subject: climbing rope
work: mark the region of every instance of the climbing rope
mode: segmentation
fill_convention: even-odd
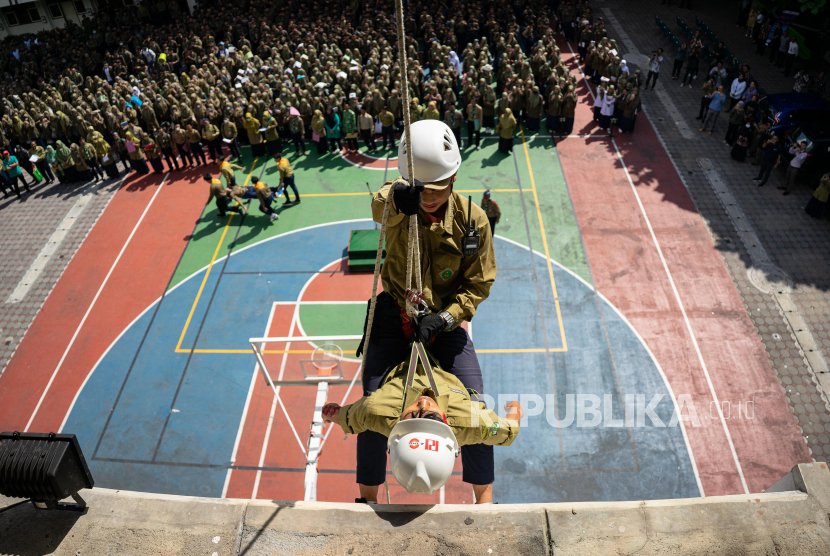
[[[370,343],[370,339],[377,300],[377,290],[389,210],[394,188],[399,183],[403,183],[412,188],[414,177],[414,167],[412,154],[410,129],[411,123],[407,64],[404,28],[404,16],[402,0],[395,0],[397,25],[399,62],[403,86],[402,93],[404,120],[404,135],[406,159],[409,181],[399,177],[391,184],[384,207],[374,269],[372,293],[367,319],[367,323],[363,347],[363,358],[362,367],[364,370]],[[419,296],[422,291],[422,284],[417,215],[411,215],[409,222],[405,287]],[[419,304],[412,302],[411,295],[406,295],[406,311],[409,316],[416,316],[419,311]],[[413,285],[413,273],[415,280]]]

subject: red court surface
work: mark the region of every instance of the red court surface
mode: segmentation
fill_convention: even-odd
[[[129,176],[90,232],[45,303],[3,374],[3,386],[0,390],[0,430],[58,431],[74,397],[98,359],[124,329],[163,293],[204,207],[205,189],[197,171],[190,171],[160,185],[164,175]],[[142,225],[136,226],[144,213]],[[107,285],[98,293],[105,280]]]
[[[570,137],[556,142],[597,289],[629,319],[659,361],[676,396],[690,394],[702,426],[685,427],[706,496],[761,491],[778,480],[796,464],[813,460],[795,422],[774,371],[712,239],[645,113],[638,115],[635,134],[615,137],[616,147],[608,137],[586,138]],[[574,133],[604,133],[592,122],[588,89],[584,80],[580,81],[580,103]],[[717,413],[716,395],[724,416]],[[655,233],[652,238],[646,217]]]

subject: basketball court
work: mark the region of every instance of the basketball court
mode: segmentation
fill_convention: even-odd
[[[281,218],[272,224],[252,203],[249,215],[219,217],[198,171],[128,179],[99,219],[36,318],[0,381],[0,430],[58,431],[77,434],[98,487],[199,496],[302,500],[309,450],[317,450],[316,500],[354,500],[355,440],[335,426],[311,432],[321,404],[319,381],[337,377],[325,391],[326,400],[349,403],[362,395],[355,341],[325,338],[360,335],[372,283],[372,273],[348,271],[346,251],[351,231],[372,229],[370,195],[396,174],[397,153],[297,157],[288,149],[303,203],[279,211]],[[478,203],[487,188],[503,210],[494,241],[499,274],[490,296],[468,327],[484,373],[485,392],[501,406],[509,399],[522,399],[529,415],[512,447],[496,449],[495,500],[504,503],[675,498],[760,492],[800,462],[811,459],[762,346],[710,236],[645,113],[638,116],[635,134],[612,138],[592,124],[588,89],[582,81],[574,134],[565,138],[518,134],[512,157],[498,152],[496,137],[483,138],[480,152],[465,146],[456,191]],[[473,503],[471,488],[461,482],[460,461],[450,482],[433,496],[408,494],[391,478],[379,497],[392,502]],[[243,149],[245,171],[236,180],[247,184],[254,175],[274,186],[280,177],[272,160],[254,159]],[[602,415],[600,424],[567,422],[582,406],[584,415]]]

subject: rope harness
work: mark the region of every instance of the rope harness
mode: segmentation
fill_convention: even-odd
[[[409,182],[400,177],[391,184],[384,206],[374,271],[372,293],[368,315],[363,352],[362,368],[365,369],[366,358],[370,347],[370,340],[377,301],[377,294],[384,240],[386,232],[389,210],[395,186],[401,183],[413,187],[414,171],[410,129],[411,125],[410,108],[407,64],[404,29],[404,16],[402,0],[395,0],[397,25],[399,63],[403,82],[407,84],[402,89],[404,112],[404,141]],[[417,317],[423,309],[428,309],[423,299],[419,240],[418,233],[419,229],[417,215],[411,215],[409,219],[406,274],[405,280],[406,292],[406,312],[411,317]],[[413,273],[415,282],[413,285]]]

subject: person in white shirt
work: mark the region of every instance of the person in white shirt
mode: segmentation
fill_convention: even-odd
[[[799,53],[799,46],[797,42],[793,39],[789,44],[784,73],[785,76],[788,76],[792,68],[793,64]]]
[[[608,89],[605,95],[600,113],[599,127],[604,130],[610,129],[611,124],[610,120],[614,113],[614,109],[616,100],[615,93],[613,85],[609,85]]]
[[[657,50],[652,52],[651,58],[648,64],[648,70],[647,78],[645,83],[644,90],[648,90],[649,82],[651,82],[651,90],[653,91],[659,76],[660,67],[663,60],[663,48],[658,48]]]
[[[741,100],[746,89],[747,85],[742,75],[740,75],[734,79],[731,86],[730,95],[730,110]]]
[[[789,195],[794,184],[798,173],[804,161],[809,155],[806,151],[807,147],[807,141],[803,141],[798,145],[794,145],[789,149],[789,153],[793,155],[786,173],[785,184],[784,186],[778,186],[777,189],[784,191],[783,195]]]

